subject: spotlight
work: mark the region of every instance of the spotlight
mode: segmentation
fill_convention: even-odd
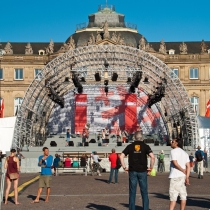
[[[104,85],[107,86],[108,84],[108,80],[104,80]]]
[[[117,81],[118,75],[117,73],[113,73],[112,76],[112,81]]]
[[[99,73],[95,73],[95,80],[97,81],[101,81],[101,78]]]
[[[107,97],[108,94],[108,87],[106,86],[105,85],[104,90],[106,94]]]
[[[132,78],[128,77],[127,82],[128,84],[131,83],[131,79]]]
[[[130,91],[131,93],[135,93],[135,87],[133,85],[130,87]]]
[[[68,84],[70,81],[69,82],[69,77],[65,77],[64,84]]]
[[[149,82],[148,77],[145,77],[143,83],[145,84],[149,84]]]

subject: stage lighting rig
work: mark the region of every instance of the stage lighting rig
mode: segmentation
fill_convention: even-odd
[[[165,84],[167,84],[167,82],[165,78],[164,79],[165,81],[158,83],[159,85],[160,86],[156,87],[156,90],[153,95],[149,95],[148,99],[147,103],[148,101],[148,106],[150,109],[152,105],[161,101],[161,100],[165,95]]]
[[[50,84],[48,79],[46,79],[45,82],[45,86],[47,89],[48,93],[48,97],[53,101],[59,105],[62,107],[60,108],[64,108],[64,98],[58,95],[58,91],[57,93],[56,90],[58,88],[53,88],[51,84]]]
[[[130,87],[130,91],[131,93],[135,93],[135,88],[138,88],[138,86],[142,78],[142,71],[137,71],[133,76],[132,82]]]

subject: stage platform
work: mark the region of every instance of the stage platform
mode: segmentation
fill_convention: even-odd
[[[70,140],[74,142],[74,146],[66,146],[66,141],[65,134],[63,135],[54,135],[50,138],[47,138],[46,142],[42,145],[34,147],[30,147],[29,146],[28,151],[22,151],[23,156],[34,158],[42,154],[42,148],[45,146],[49,148],[50,152],[50,154],[55,155],[57,152],[60,156],[67,152],[75,154],[77,153],[81,154],[84,153],[89,154],[93,151],[97,151],[97,153],[102,154],[106,154],[111,153],[111,149],[115,149],[117,153],[121,153],[128,144],[132,143],[132,141],[129,142],[124,145],[120,146],[117,145],[117,139],[116,137],[112,138],[109,139],[110,144],[109,142],[108,146],[104,145],[103,147],[101,137],[98,141],[97,139],[97,135],[91,134],[88,140],[95,139],[97,143],[89,143],[89,146],[82,146],[82,141],[81,137],[70,138],[72,139]],[[171,146],[161,145],[155,146],[153,142],[148,144],[150,146],[154,154],[157,155],[162,150],[163,150],[166,157],[170,157],[169,156],[171,150]],[[194,152],[193,148],[191,147],[185,147],[187,153]],[[50,146],[51,141],[55,141],[57,145],[58,146]]]

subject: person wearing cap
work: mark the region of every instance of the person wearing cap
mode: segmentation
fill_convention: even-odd
[[[197,150],[195,153],[195,160],[197,163],[198,178],[199,179],[203,179],[203,168],[204,152],[202,151],[200,145],[199,147],[198,145]]]
[[[150,173],[153,168],[155,162],[155,158],[150,146],[144,143],[143,135],[142,131],[138,131],[134,134],[135,138],[135,141],[131,144],[130,144],[125,148],[121,154],[120,158],[123,169],[129,173],[129,210],[134,210],[136,209],[135,205],[136,193],[137,183],[139,183],[143,206],[143,210],[149,210],[148,186],[147,180],[147,176],[149,174],[150,176]],[[129,167],[126,167],[124,160],[124,157],[127,156],[128,154],[128,159]],[[150,168],[147,167],[147,159],[148,155],[151,159],[150,160]]]

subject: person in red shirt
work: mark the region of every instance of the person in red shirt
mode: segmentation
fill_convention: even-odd
[[[115,152],[115,149],[112,149],[112,152],[109,157],[109,160],[111,164],[110,173],[108,184],[110,184],[112,181],[113,173],[115,173],[115,180],[114,184],[117,183],[118,183],[118,169],[116,168],[117,166],[117,162],[118,156]]]

